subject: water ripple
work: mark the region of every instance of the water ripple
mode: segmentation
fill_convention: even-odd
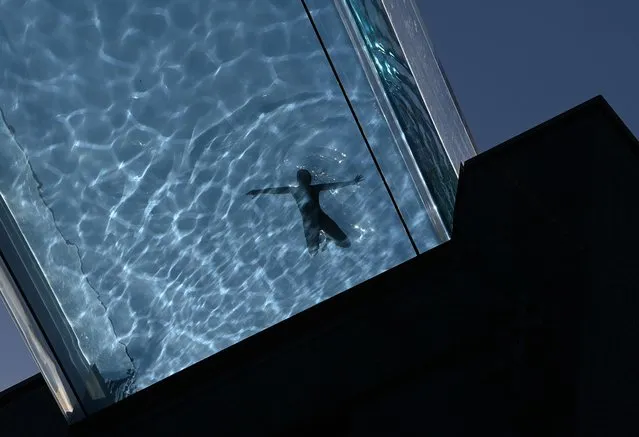
[[[93,287],[93,296],[105,306],[114,341],[124,344],[137,369],[136,389],[140,389],[409,258],[413,252],[299,1],[233,1],[89,0],[0,0],[0,11],[8,44],[0,44],[3,74],[0,78],[0,102],[33,171],[31,176],[0,173],[0,188],[56,291],[60,304],[77,332],[86,358],[103,370],[119,359],[113,344],[109,344],[100,314],[81,311],[77,287],[83,279]],[[295,173],[299,167],[309,168],[322,183],[364,174],[362,185],[323,194],[323,207],[348,234],[353,244],[347,251],[331,245],[314,258],[306,250],[300,217],[292,199],[278,196],[245,197],[249,189],[295,183]],[[41,197],[48,207],[59,236],[41,235],[47,219],[29,207],[38,179]],[[60,237],[76,248],[80,263],[70,264],[67,256],[55,258]],[[6,156],[17,143],[4,141]]]

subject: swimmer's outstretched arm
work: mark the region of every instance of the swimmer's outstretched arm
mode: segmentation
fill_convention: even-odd
[[[260,189],[255,189],[250,191],[245,194],[253,196],[260,194],[286,194],[290,193],[293,187],[289,187],[287,186],[285,187],[276,187]]]
[[[343,182],[327,183],[314,185],[321,191],[326,190],[330,190],[344,187],[352,185],[357,184],[363,180],[363,178],[361,175],[357,175],[353,180]]]

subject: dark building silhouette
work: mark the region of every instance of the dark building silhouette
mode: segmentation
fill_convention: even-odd
[[[470,160],[464,165],[458,189],[452,240],[391,270],[276,325],[122,401],[67,429],[42,379],[38,375],[0,395],[0,435],[5,436],[85,436],[196,435],[245,436],[328,435],[332,436],[413,435],[455,436],[483,434],[497,436],[639,435],[633,416],[639,406],[637,368],[639,294],[636,273],[639,262],[639,144],[602,97],[598,97]]]

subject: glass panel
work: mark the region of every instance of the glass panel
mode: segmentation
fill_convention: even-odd
[[[385,10],[383,0],[338,0],[337,3],[342,5],[349,14],[360,35],[365,54],[374,70],[395,118],[393,122],[398,123],[406,144],[407,161],[413,161],[416,165],[412,176],[416,180],[423,178],[429,193],[422,195],[426,204],[433,203],[441,219],[441,223],[447,232],[451,232],[457,177],[456,171],[443,146],[431,117],[426,108],[410,68]]]
[[[439,137],[439,146],[433,150],[440,151],[442,146],[457,175],[463,163],[477,154],[469,130],[460,111],[459,106],[429,37],[419,9],[414,0],[365,0],[382,6],[373,8],[374,14],[383,13],[384,26],[376,26],[375,34],[379,33],[385,39],[390,39],[396,51],[393,52],[409,70],[413,89],[420,94],[422,105],[427,109],[428,115]],[[347,2],[353,6],[362,0],[334,0],[338,5]]]
[[[300,1],[119,0],[80,2],[69,0],[0,0],[0,57],[3,68],[0,85],[3,136],[0,151],[0,191],[20,232],[10,234],[19,262],[43,273],[40,286],[22,290],[38,319],[49,320],[43,327],[52,348],[64,365],[68,376],[88,412],[131,394],[261,330],[414,256],[414,249]],[[348,182],[343,188],[323,186],[320,212],[313,190],[298,188],[308,177],[301,169],[309,171],[313,184]],[[251,190],[286,186],[288,194],[245,195]],[[369,117],[368,125],[381,122]]]
[[[408,168],[407,160],[415,166],[414,159],[409,156],[403,157],[398,143],[405,142],[405,138],[393,113],[386,117],[380,106],[389,103],[384,90],[374,91],[371,85],[375,83],[378,73],[373,69],[366,71],[368,59],[360,59],[355,42],[361,38],[359,34],[350,36],[344,23],[350,21],[350,11],[344,7],[340,9],[349,16],[340,17],[338,7],[341,1],[305,0],[324,43],[366,135],[383,171],[395,199],[418,247],[421,252],[428,250],[446,239],[445,230],[438,234]],[[423,178],[418,175],[418,183],[424,184]],[[353,27],[352,31],[359,33],[359,28]],[[435,217],[435,222],[440,222],[439,217]],[[391,126],[396,128],[394,133]]]
[[[421,233],[427,223],[423,215],[427,212],[439,241],[447,239],[451,229],[458,168],[461,162],[475,155],[475,151],[442,70],[434,54],[413,0],[335,0],[328,2],[317,0],[304,0],[311,8],[314,18],[338,69],[343,82],[356,107],[375,106],[360,116],[379,159],[402,157],[404,162],[386,161],[387,168],[401,168],[400,171],[387,171],[387,178],[401,209],[411,212],[404,214],[415,239],[422,250],[429,248]],[[373,121],[381,111],[386,121],[381,132],[377,130]],[[345,26],[354,46],[349,46],[343,36]],[[394,144],[399,154],[387,154],[389,144]],[[361,65],[354,66],[353,50],[359,55]],[[376,103],[366,100],[371,93],[375,95]],[[362,70],[371,86],[366,86]],[[420,212],[415,213],[415,206],[419,206]],[[366,124],[367,115],[372,124]]]

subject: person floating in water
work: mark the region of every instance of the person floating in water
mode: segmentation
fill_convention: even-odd
[[[310,254],[315,256],[320,246],[320,236],[321,230],[339,246],[345,248],[350,247],[350,241],[342,229],[322,210],[319,200],[320,191],[330,190],[357,184],[363,180],[363,176],[357,175],[352,181],[317,184],[311,185],[312,177],[311,173],[305,169],[300,169],[297,173],[298,186],[291,186],[257,189],[249,191],[247,195],[255,196],[259,194],[291,194],[294,198],[301,214],[307,246]]]

